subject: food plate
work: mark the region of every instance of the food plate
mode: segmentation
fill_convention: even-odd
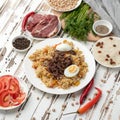
[[[37,44],[33,47],[31,49],[26,56],[24,63],[25,73],[28,78],[28,79],[30,82],[32,84],[37,88],[42,91],[53,94],[67,94],[75,92],[85,87],[90,81],[94,75],[95,71],[95,61],[93,56],[89,50],[84,46],[78,42],[67,38],[50,38],[52,39],[47,39]],[[80,85],[75,87],[72,87],[68,89],[53,88],[49,88],[44,85],[40,79],[36,77],[35,71],[32,67],[32,63],[28,57],[36,51],[36,49],[41,49],[48,45],[51,46],[52,46],[59,43],[63,41],[63,40],[72,41],[75,47],[79,48],[83,53],[85,57],[85,62],[87,62],[88,66],[88,71],[84,79],[81,79]]]
[[[81,4],[82,0],[78,0],[77,4],[72,8],[68,9],[69,10],[64,10],[63,7],[60,9],[57,8],[52,6],[51,4],[50,6],[49,0],[46,0],[46,1],[51,8],[52,9],[59,12],[67,12],[71,11],[75,9]],[[66,5],[69,7],[71,5]],[[55,2],[54,1],[54,3],[55,3]],[[73,2],[72,3],[73,5]]]
[[[113,68],[115,68],[120,67],[120,39],[119,37],[109,36],[111,37],[106,37],[102,38],[95,43],[92,49],[92,53],[97,62],[102,65],[106,67]]]
[[[28,31],[27,29],[24,31],[24,35],[30,37],[31,39],[38,40],[38,41],[43,40],[47,38],[44,38],[44,37],[34,37],[34,36],[32,36],[31,32]],[[57,26],[57,32],[53,35],[51,37],[48,38],[52,38],[58,35],[57,34],[60,32],[61,29],[61,23],[58,17],[57,17],[58,18],[58,26]],[[38,13],[37,14],[41,14],[41,15],[54,15],[53,13],[49,13],[49,12],[42,12],[42,11]],[[29,20],[30,16],[27,21]],[[36,14],[36,13],[35,13]],[[56,15],[55,15],[56,16]]]
[[[18,107],[23,104],[26,100],[28,92],[28,88],[26,83],[25,82],[21,80],[16,77],[14,78],[17,78],[18,82],[19,82],[20,88],[25,94],[25,98],[24,99],[20,104],[12,106],[6,107],[4,107],[0,106],[0,110],[9,110],[14,109]],[[12,76],[10,75],[4,75],[7,76]],[[14,76],[13,75],[13,77],[14,77]]]

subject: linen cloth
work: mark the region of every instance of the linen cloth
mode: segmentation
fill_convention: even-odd
[[[113,27],[113,31],[114,35],[120,37],[120,0],[84,0],[84,2],[85,2],[89,5],[90,5],[94,12],[95,11],[101,18],[102,19],[103,19],[107,20],[112,23]]]

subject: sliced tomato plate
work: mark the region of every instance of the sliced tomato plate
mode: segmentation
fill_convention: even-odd
[[[13,109],[20,106],[20,105],[24,103],[27,97],[28,91],[27,85],[25,84],[26,83],[16,77],[11,75],[2,75],[4,76],[0,76],[0,110],[8,110]]]

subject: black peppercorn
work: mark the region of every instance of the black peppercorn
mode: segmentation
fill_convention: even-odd
[[[12,42],[14,43],[12,43],[15,48],[21,50],[23,50],[29,47],[30,45],[30,40],[26,39],[28,38],[21,37],[23,38],[17,38]]]

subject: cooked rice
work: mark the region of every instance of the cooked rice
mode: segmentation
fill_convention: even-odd
[[[80,80],[85,77],[88,70],[88,66],[86,62],[85,61],[84,56],[81,51],[77,48],[74,48],[74,47],[73,43],[66,40],[64,40],[63,43],[66,43],[72,46],[72,49],[75,51],[76,55],[71,55],[73,62],[73,64],[76,64],[80,69],[79,73],[76,76],[69,78],[63,75],[59,80],[55,79],[53,75],[48,71],[47,66],[47,61],[51,59],[52,59],[53,56],[55,51],[55,46],[46,46],[42,49],[40,49],[36,50],[33,54],[29,56],[30,60],[33,62],[32,65],[32,66],[35,70],[35,72],[38,78],[40,78],[44,84],[48,87],[54,88],[56,87],[60,88],[67,89],[74,86],[78,86],[80,84]]]

